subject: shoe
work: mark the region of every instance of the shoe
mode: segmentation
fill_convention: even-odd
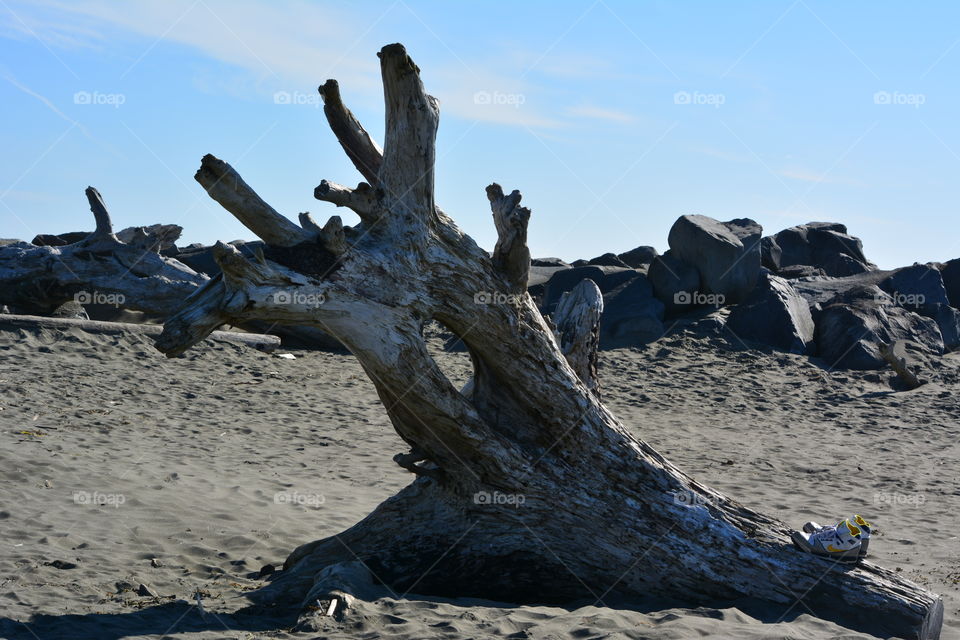
[[[803,531],[793,531],[790,537],[797,548],[812,554],[833,559],[840,562],[856,563],[860,557],[862,529],[849,520],[843,520],[836,527],[832,526],[822,527],[811,533]]]
[[[850,519],[860,530],[860,548],[859,557],[862,558],[866,556],[868,551],[872,530],[872,525],[865,520],[861,515],[857,514]],[[803,532],[808,533],[814,533],[824,528],[824,527],[815,522],[808,522],[803,525]],[[839,527],[842,522],[834,526],[834,528]]]

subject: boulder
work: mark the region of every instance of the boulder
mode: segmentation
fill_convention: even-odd
[[[663,303],[667,311],[673,313],[682,313],[690,310],[696,306],[693,299],[700,293],[700,274],[695,268],[676,257],[670,249],[662,255],[656,257],[650,266],[647,275],[653,289],[655,297]]]
[[[199,273],[204,273],[211,277],[220,273],[220,269],[213,257],[211,246],[191,245],[181,249],[175,258]],[[264,243],[260,241],[253,242],[240,242],[234,245],[245,257],[256,260],[258,248],[262,250]]]
[[[623,268],[630,268],[630,266],[619,258],[615,253],[606,253],[602,255],[592,259],[587,263],[591,265],[620,267]]]
[[[635,346],[655,341],[664,334],[664,306],[653,294],[653,289],[647,277],[641,274],[604,295],[604,311],[600,321],[600,348],[610,348]]]
[[[826,275],[822,269],[809,265],[792,265],[781,268],[776,274],[785,279],[795,279],[820,276]]]
[[[955,308],[960,308],[960,258],[956,258],[942,265],[941,274],[950,305]]]
[[[536,267],[560,267],[569,268],[571,265],[559,258],[555,257],[548,257],[544,258],[535,258],[531,259],[531,266]]]
[[[651,264],[655,258],[659,255],[657,250],[653,247],[649,246],[640,246],[636,248],[618,255],[618,258],[632,268],[640,268]]]
[[[542,266],[532,265],[529,269],[527,286],[528,292],[534,299],[541,306],[546,290],[546,284],[555,273],[571,267],[569,265],[563,266]]]
[[[774,236],[761,237],[761,265],[771,271],[777,273],[781,268],[782,251],[776,241]]]
[[[808,303],[812,307],[819,305],[823,306],[837,297],[861,288],[878,285],[892,275],[895,271],[871,271],[849,276],[836,278],[824,276],[809,277],[791,280],[791,285]]]
[[[37,246],[64,246],[78,242],[89,236],[90,232],[69,232],[62,234],[38,234],[30,243]]]
[[[579,259],[574,261],[571,265],[573,267],[579,267],[586,266],[590,263],[587,260],[583,259]]]
[[[541,307],[544,313],[551,314],[554,310],[563,293],[570,291],[581,281],[588,278],[594,281],[602,293],[606,293],[627,282],[641,275],[637,270],[624,268],[589,265],[575,268],[557,270],[550,278],[546,284]]]
[[[936,305],[948,305],[949,301],[940,270],[934,266],[926,264],[914,264],[914,265],[895,270],[892,274],[879,283],[879,287],[891,296],[896,304],[914,311],[918,311],[928,306],[932,307]]]
[[[941,272],[934,264],[915,264],[894,271],[891,275],[879,283],[880,288],[890,295],[895,304],[934,320],[940,328],[945,348],[951,350],[960,346],[960,312],[951,307]]]
[[[765,243],[764,261],[766,266],[776,273],[785,267],[796,265],[808,265],[822,269],[826,275],[836,277],[848,276],[877,269],[864,256],[860,239],[848,234],[846,226],[840,223],[813,222],[782,230]]]
[[[761,229],[760,225],[749,219],[739,219],[724,223],[699,215],[687,215],[679,217],[671,229],[668,238],[671,251],[679,258],[696,268],[700,276],[701,291],[723,297],[722,303],[736,303],[746,298],[756,282],[759,274]]]
[[[789,282],[765,271],[747,299],[734,307],[727,320],[726,326],[739,338],[767,345],[790,353],[803,354],[812,354],[815,328],[808,304],[793,288]]]
[[[936,322],[896,305],[891,297],[876,285],[869,285],[842,293],[829,301],[815,317],[817,353],[830,368],[879,369],[887,366],[881,351],[881,346],[900,339],[916,342],[927,353],[942,354],[944,350],[942,335]]]

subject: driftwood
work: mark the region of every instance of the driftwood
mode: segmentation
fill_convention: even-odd
[[[924,383],[911,368],[908,355],[906,349],[906,343],[902,340],[897,340],[890,344],[880,343],[880,354],[887,362],[909,390],[913,390],[924,384]]]
[[[121,242],[113,232],[110,216],[99,192],[92,187],[87,187],[86,195],[96,222],[96,230],[78,242],[62,246],[39,246],[21,242],[0,247],[0,306],[7,305],[21,313],[49,314],[65,302],[76,300],[83,304],[100,303],[141,311],[164,317],[208,279],[176,260],[160,256],[157,252],[163,241],[163,236],[140,232],[131,234],[130,243]]]
[[[518,291],[526,219],[491,187],[499,249],[492,258],[434,204],[434,153],[439,114],[437,101],[425,93],[418,69],[400,44],[379,52],[387,111],[383,155],[327,83],[322,90],[329,123],[366,182],[353,189],[325,182],[314,193],[319,199],[354,210],[362,221],[353,229],[333,221],[321,227],[304,217],[299,228],[277,214],[224,162],[206,155],[196,176],[214,198],[270,245],[260,260],[247,260],[229,245],[217,245],[216,257],[224,273],[204,285],[166,324],[156,346],[171,357],[186,351],[222,323],[246,319],[314,325],[336,337],[356,356],[371,379],[396,430],[412,451],[397,460],[417,475],[412,483],[344,533],[301,546],[290,554],[279,577],[253,598],[300,607],[302,627],[314,625],[306,607],[337,592],[336,577],[361,569],[397,592],[485,597],[514,602],[562,602],[586,596],[601,603],[607,595],[675,597],[691,604],[753,598],[790,611],[801,610],[857,630],[909,638],[937,638],[943,618],[940,597],[890,571],[866,562],[842,567],[792,548],[787,526],[697,482],[624,428],[570,365],[554,334],[526,291]],[[458,391],[444,375],[425,346],[421,328],[433,318],[465,342],[476,370],[467,395]]]
[[[138,334],[152,337],[159,336],[163,329],[161,325],[140,324],[98,321],[69,318],[56,318],[26,315],[0,314],[0,329],[5,330],[26,329],[24,330],[47,329],[59,330],[76,328],[89,333],[106,334]],[[224,331],[213,331],[208,339],[248,346],[267,352],[277,349],[280,345],[280,338],[270,335]]]

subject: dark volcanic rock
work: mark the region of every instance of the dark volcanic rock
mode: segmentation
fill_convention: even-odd
[[[842,277],[877,269],[874,265],[867,260],[863,253],[861,240],[848,234],[845,226],[839,223],[811,222],[781,231],[762,243],[765,247],[763,252],[764,264],[774,272],[778,272],[785,267],[796,265],[808,265],[822,269],[827,276]]]
[[[591,265],[602,266],[609,266],[625,268],[630,268],[630,266],[619,258],[615,253],[606,253],[602,255],[592,259],[587,263]]]
[[[960,308],[960,258],[951,260],[943,265],[941,269],[941,274],[950,304],[955,308]]]
[[[822,269],[809,265],[790,265],[780,269],[776,274],[785,279],[795,279],[820,276],[826,276]]]
[[[796,354],[808,354],[812,352],[815,328],[808,304],[792,287],[786,280],[765,272],[746,300],[734,307],[725,325],[739,338],[756,342]]]
[[[604,309],[600,323],[600,344],[602,348],[613,348],[645,344],[660,338],[663,334],[664,305],[654,297],[652,286],[645,275],[638,276],[604,295]]]
[[[655,297],[663,303],[668,311],[673,313],[691,311],[695,306],[693,300],[700,290],[700,275],[695,268],[676,257],[670,249],[662,255],[655,258],[648,271],[647,276],[652,286]]]
[[[924,264],[915,264],[894,271],[891,275],[879,283],[880,287],[892,297],[895,303],[911,310],[917,311],[929,305],[949,304],[941,273],[935,266]]]
[[[942,335],[935,322],[896,305],[891,297],[877,286],[871,285],[842,293],[826,304],[816,316],[816,335],[817,353],[830,368],[875,369],[886,367],[886,363],[880,352],[880,343],[889,344],[898,339],[909,340],[919,344],[927,353],[942,354],[944,350]]]
[[[941,272],[936,266],[929,264],[915,264],[898,270],[879,284],[880,288],[890,295],[895,304],[934,320],[940,328],[945,348],[951,350],[960,346],[960,312],[951,307]]]
[[[548,257],[544,258],[537,258],[531,259],[531,266],[538,267],[560,267],[569,268],[571,265],[559,258],[555,257]]]
[[[38,234],[30,243],[39,246],[64,246],[69,244],[73,244],[82,240],[91,234],[88,232],[68,232],[68,233],[52,235],[53,234]]]
[[[759,275],[760,263],[761,226],[752,220],[739,219],[724,223],[702,215],[686,215],[680,217],[671,228],[668,239],[671,251],[680,259],[696,268],[700,276],[701,290],[705,293],[723,296],[723,302],[729,304],[744,300],[755,284]]]
[[[640,246],[636,248],[618,255],[619,259],[632,268],[639,268],[651,264],[655,258],[659,255],[656,249],[650,246]]]
[[[181,249],[175,258],[200,273],[204,273],[211,277],[220,273],[220,269],[213,257],[211,246],[203,246],[191,245]],[[258,248],[263,249],[264,243],[260,241],[242,242],[233,245],[246,257],[256,260],[256,252]]]
[[[637,270],[624,268],[590,265],[581,267],[559,270],[554,273],[546,283],[542,308],[545,313],[552,313],[563,293],[571,290],[581,281],[588,278],[594,281],[602,293],[606,293],[627,282],[641,275]]]

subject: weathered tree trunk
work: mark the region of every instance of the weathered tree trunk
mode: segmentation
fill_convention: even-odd
[[[96,222],[96,230],[79,242],[60,247],[38,246],[27,243],[17,243],[0,247],[0,305],[7,304],[21,313],[48,314],[67,301],[76,299],[84,304],[101,302],[165,317],[208,278],[175,260],[159,256],[158,251],[162,238],[141,232],[134,234],[129,243],[122,242],[114,235],[109,214],[98,191],[88,186],[86,195]]]
[[[171,357],[180,354],[222,323],[252,319],[314,325],[336,337],[357,357],[372,380],[394,426],[412,451],[396,459],[419,477],[413,483],[343,534],[301,546],[290,555],[271,593],[305,607],[357,589],[357,574],[368,574],[397,592],[479,596],[516,602],[558,602],[586,596],[602,601],[607,594],[677,597],[691,603],[748,597],[800,608],[857,630],[915,638],[937,638],[943,613],[939,596],[867,562],[850,569],[793,549],[786,524],[755,512],[689,477],[625,429],[592,392],[592,370],[579,347],[566,349],[574,366],[525,290],[528,255],[525,240],[528,211],[518,207],[519,193],[504,197],[498,186],[487,188],[500,240],[491,258],[433,203],[434,142],[439,116],[437,101],[425,93],[417,68],[398,43],[380,51],[387,124],[383,154],[340,100],[335,82],[321,87],[327,118],[345,150],[367,181],[352,189],[324,181],[314,192],[318,199],[353,209],[362,221],[356,228],[344,227],[337,216],[321,227],[302,214],[300,229],[263,202],[228,164],[206,155],[196,177],[215,199],[270,245],[260,260],[247,261],[231,246],[219,244],[215,252],[223,273],[192,296],[166,326],[156,346]],[[421,329],[435,319],[461,338],[470,351],[476,374],[465,392],[457,391],[427,352]],[[583,311],[570,325],[590,326]],[[572,304],[588,311],[596,305]]]

